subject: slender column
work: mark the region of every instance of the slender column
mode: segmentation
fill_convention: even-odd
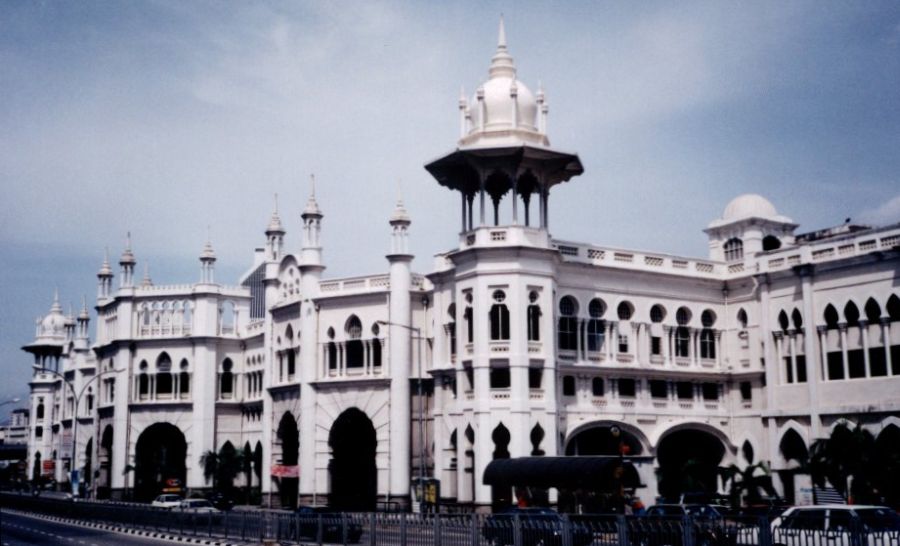
[[[843,374],[843,379],[849,379],[849,370],[847,344],[847,323],[839,323],[838,326],[840,333],[840,340],[842,356]]]
[[[699,366],[699,329],[693,327],[690,331],[691,339],[691,361],[693,366]]]
[[[880,321],[883,333],[883,341],[887,371],[889,375],[893,375],[893,368],[891,356],[891,352],[890,325],[891,321],[889,317],[883,317]]]
[[[461,231],[464,232],[466,231],[466,222],[467,218],[466,207],[466,201],[467,201],[465,193],[461,192]]]
[[[605,341],[604,352],[605,360],[609,361],[612,357],[612,325],[611,321],[606,321],[604,325],[605,333]]]
[[[790,366],[791,366],[793,381],[795,383],[799,382],[799,378],[797,364],[797,352],[796,335],[796,331],[793,330],[789,332],[789,335]]]
[[[859,328],[862,335],[863,353],[864,357],[865,377],[871,377],[869,352],[868,335],[868,321],[862,318],[859,322]]]
[[[524,209],[525,219],[525,226],[528,227],[530,226],[530,193],[522,195]]]
[[[546,228],[545,217],[545,210],[546,204],[543,192],[543,188],[540,188],[538,193],[539,209],[539,228]]]
[[[722,331],[717,329],[714,333],[714,347],[715,355],[716,367],[720,369],[722,368],[722,356],[721,343]]]
[[[517,185],[514,181],[511,187],[512,214],[512,221],[513,225],[518,225],[518,200],[517,198],[518,194],[517,189]]]
[[[667,367],[672,365],[672,326],[663,326],[663,336],[662,340],[663,352],[663,359]]]
[[[485,192],[482,181],[482,186],[480,190],[479,196],[480,202],[480,224],[481,226],[485,225]]]
[[[775,363],[776,370],[779,370],[780,381],[781,385],[787,383],[787,373],[786,368],[783,367],[783,348],[782,341],[784,332],[778,331],[774,333],[775,357]]]
[[[821,325],[816,327],[819,340],[819,348],[820,352],[818,361],[819,371],[819,377],[823,380],[828,380],[827,363],[827,326]]]
[[[549,189],[543,189],[544,197],[544,220],[543,224],[545,228],[549,228]]]

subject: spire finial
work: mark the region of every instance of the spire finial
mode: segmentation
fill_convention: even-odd
[[[315,175],[316,174],[312,173],[310,175],[311,195],[312,198],[315,198]]]
[[[129,250],[131,249],[131,237],[130,230],[126,232],[126,249]]]
[[[507,49],[507,41],[504,20],[501,13],[499,26],[497,50],[492,58],[489,74],[492,79],[498,77],[507,77],[515,80],[516,72],[513,59]]]
[[[498,49],[506,49],[507,44],[503,14],[501,12],[499,24],[498,41]]]
[[[54,289],[54,304],[59,304],[59,295],[58,286],[55,286]]]

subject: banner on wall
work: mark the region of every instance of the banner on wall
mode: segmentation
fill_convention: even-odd
[[[271,474],[273,477],[284,478],[299,478],[299,465],[273,465],[271,470]]]

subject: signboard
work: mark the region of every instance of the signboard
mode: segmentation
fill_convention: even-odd
[[[43,460],[42,463],[42,476],[53,476],[55,469],[55,460]]]
[[[431,511],[437,506],[440,496],[440,480],[433,478],[413,478],[411,485],[411,506],[413,513],[420,513],[423,511]]]
[[[165,493],[182,493],[182,484],[180,479],[174,478],[169,478],[164,481],[162,492]]]
[[[271,470],[271,474],[273,477],[286,478],[299,478],[299,465],[273,465]]]

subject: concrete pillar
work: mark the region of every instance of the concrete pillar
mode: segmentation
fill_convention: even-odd
[[[411,280],[410,263],[414,257],[407,254],[394,254],[387,257],[390,263],[390,297],[388,334],[390,341],[390,390],[391,394],[390,413],[390,481],[388,490],[391,497],[399,499],[408,499],[410,484],[411,447],[410,431],[411,419],[410,381],[411,371],[411,334],[410,327],[411,315],[410,296]]]

